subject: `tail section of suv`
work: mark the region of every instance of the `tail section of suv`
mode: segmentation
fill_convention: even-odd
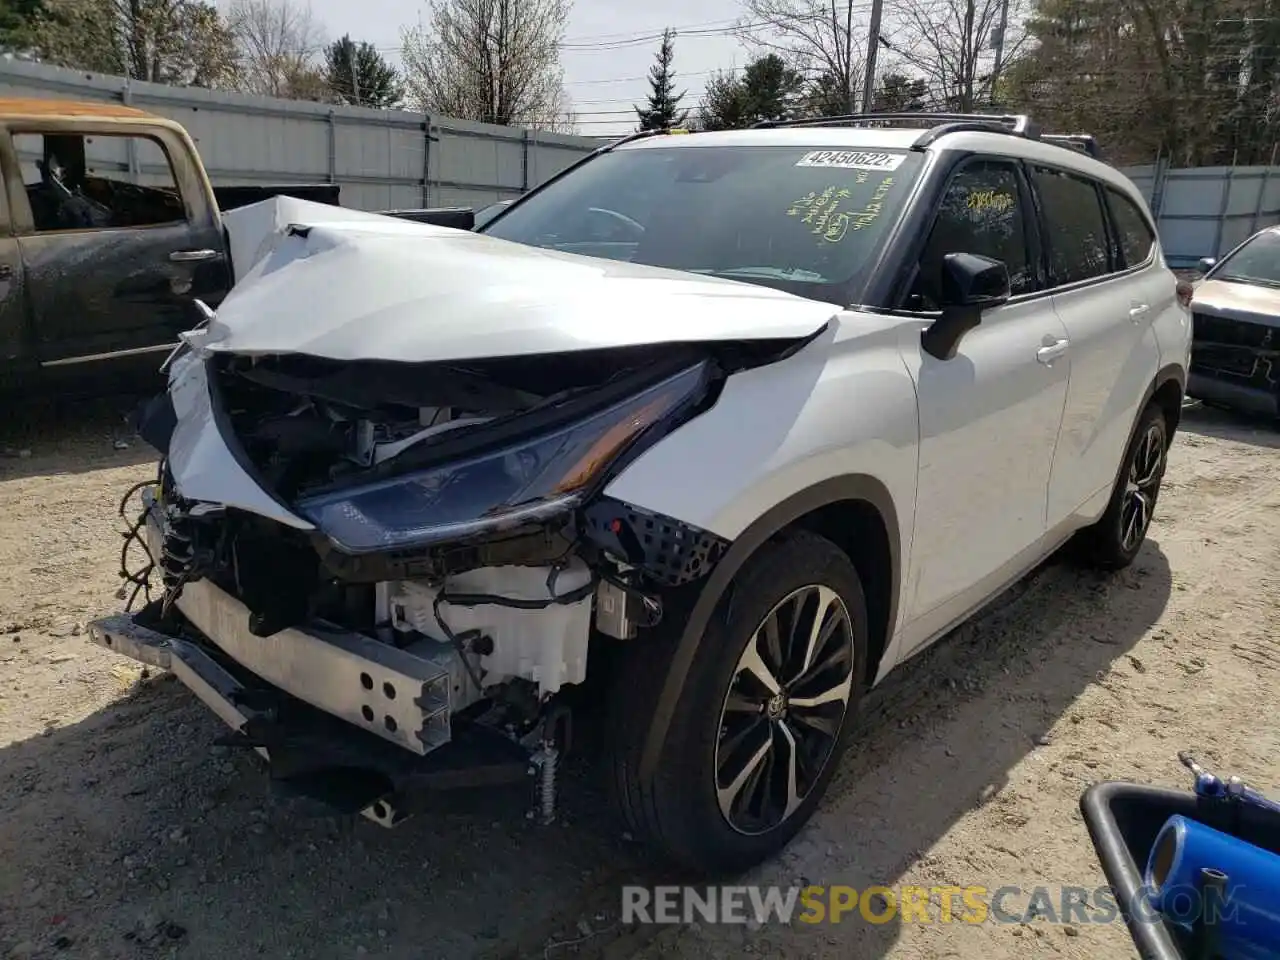
[[[410,785],[499,745],[552,789],[566,722],[586,699],[606,710],[604,770],[625,821],[673,859],[701,870],[741,869],[779,850],[813,813],[850,738],[851,719],[866,691],[1069,541],[1100,567],[1123,567],[1138,555],[1152,516],[1185,389],[1190,323],[1142,196],[1121,173],[1020,118],[873,115],[716,133],[643,135],[609,146],[513,203],[473,233],[401,222],[295,224],[258,248],[265,254],[170,366],[170,392],[148,432],[164,458],[139,520],[162,575],[152,604],[93,624],[94,639],[172,670],[266,757],[276,776],[314,785],[330,770],[372,820],[398,821]]]

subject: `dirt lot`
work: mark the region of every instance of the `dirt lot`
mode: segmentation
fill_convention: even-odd
[[[272,802],[255,759],[209,746],[221,726],[170,677],[142,679],[137,666],[85,642],[84,621],[118,606],[116,501],[125,487],[150,473],[149,457],[128,437],[111,403],[77,410],[74,429],[49,416],[8,428],[0,443],[0,834],[0,955],[123,958],[162,956],[232,960],[251,957],[736,957],[743,956],[871,958],[1133,957],[1122,925],[850,923],[821,927],[618,927],[619,884],[668,881],[613,829],[589,783],[574,784],[565,799],[566,824],[544,829],[525,824],[521,793],[446,797],[428,814],[391,832],[363,822],[340,823]],[[1185,747],[1267,789],[1280,789],[1280,643],[1274,628],[1280,608],[1280,435],[1207,410],[1188,409],[1148,544],[1134,568],[1109,580],[1052,563],[1013,589],[992,611],[945,640],[873,696],[859,744],[848,757],[821,814],[781,859],[756,871],[745,883],[1097,886],[1103,881],[1076,806],[1091,781],[1122,777],[1185,786],[1175,753]]]

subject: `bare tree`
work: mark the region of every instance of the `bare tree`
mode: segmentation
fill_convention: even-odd
[[[302,99],[323,99],[327,94],[325,75],[318,58],[325,39],[323,31],[313,17],[309,4],[285,0],[233,0],[228,13],[228,22],[235,37],[241,61],[241,86],[244,91],[269,96]]]
[[[989,106],[994,101],[993,78],[996,66],[994,49],[1003,14],[1008,14],[1002,44],[1002,66],[1016,61],[1028,40],[1022,25],[1026,13],[1023,0],[898,0],[893,12],[898,37],[886,43],[897,55],[902,64],[921,76],[938,102],[930,106],[961,112],[969,112]]]
[[[822,87],[821,96],[826,112],[854,113],[857,109],[857,99],[862,77],[865,27],[855,16],[854,0],[745,0],[746,15],[739,25],[740,35],[752,46],[780,54],[790,64],[804,71]],[[865,5],[858,2],[857,10]]]
[[[417,109],[467,120],[548,130],[572,128],[559,53],[572,0],[430,0],[430,26],[420,25],[404,30],[402,57],[409,100]]]

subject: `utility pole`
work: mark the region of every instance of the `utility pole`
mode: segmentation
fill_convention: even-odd
[[[873,112],[876,58],[880,42],[880,32],[883,4],[883,0],[872,0],[866,60],[866,68],[863,95],[863,113]]]
[[[996,100],[996,87],[1003,64],[1003,54],[1009,7],[1009,0],[1001,0],[999,19],[992,41],[992,45],[994,49],[994,60],[990,84],[991,84],[990,97],[993,106]]]

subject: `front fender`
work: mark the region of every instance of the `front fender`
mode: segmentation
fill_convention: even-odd
[[[904,531],[911,532],[918,457],[918,414],[915,389],[899,353],[897,331],[890,326],[858,339],[841,341],[835,325],[802,350],[780,362],[740,372],[728,378],[714,406],[645,451],[624,469],[603,491],[609,496],[678,519],[732,541],[768,510],[799,492],[833,477],[864,474],[877,479],[892,495]]]
[[[897,332],[887,328],[864,338],[844,342],[832,331],[786,360],[733,375],[713,407],[636,458],[605,490],[609,496],[714,532],[732,543],[706,581],[684,625],[658,699],[639,766],[642,780],[655,771],[684,682],[710,618],[737,571],[771,536],[815,510],[842,500],[864,500],[876,507],[888,528],[894,573],[889,632],[896,630],[897,599],[914,520],[919,422],[915,390],[897,347]]]

